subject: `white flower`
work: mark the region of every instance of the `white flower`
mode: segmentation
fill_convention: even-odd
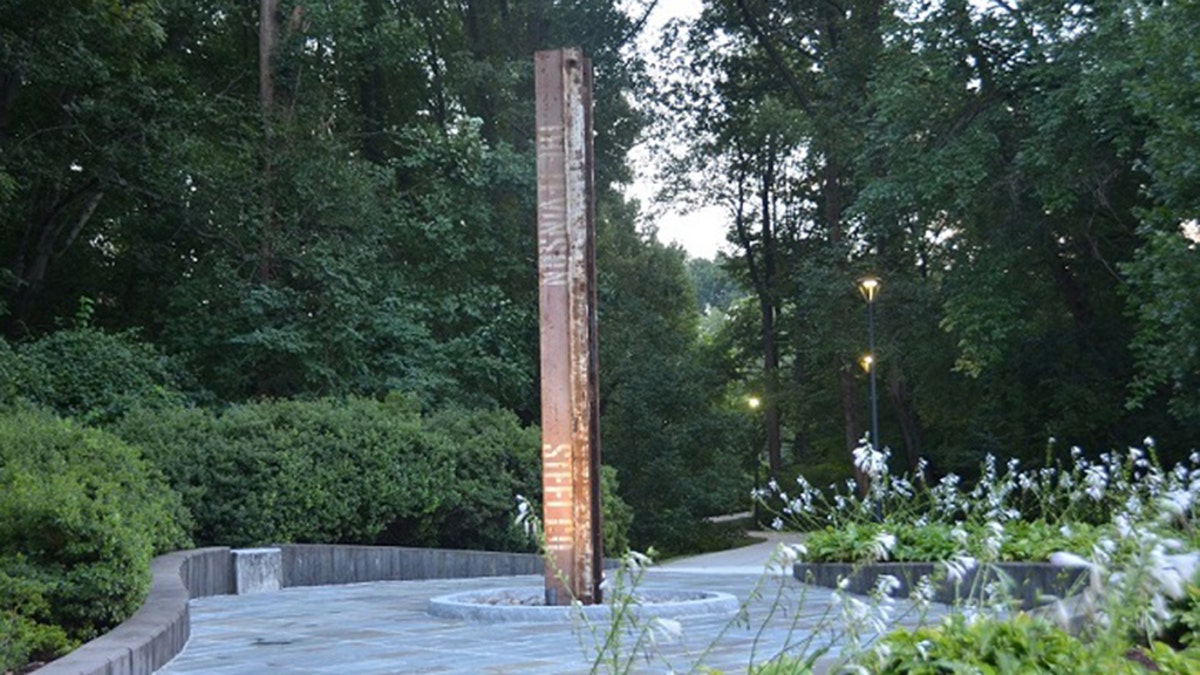
[[[677,641],[681,638],[683,629],[682,624],[677,620],[658,617],[652,619],[649,625],[650,628],[649,635],[652,642],[657,644],[660,639],[666,642],[673,642]]]
[[[890,552],[894,547],[896,542],[895,536],[885,532],[881,532],[876,536],[872,542],[872,554],[875,560],[882,561],[888,559]]]
[[[961,527],[956,526],[951,530],[950,535],[954,542],[964,547],[967,544],[969,537],[967,532]]]
[[[1158,502],[1168,520],[1173,519],[1184,519],[1192,507],[1194,496],[1190,490],[1169,490]]]
[[[773,562],[767,567],[776,568],[786,573],[790,573],[794,564],[807,554],[807,548],[801,543],[786,543],[780,542],[777,546],[770,559]]]
[[[948,579],[955,584],[961,583],[965,578],[968,573],[976,567],[977,561],[974,557],[962,554],[958,554],[953,558],[946,560],[941,563],[946,569]]]
[[[1096,465],[1088,466],[1084,479],[1086,486],[1086,494],[1095,501],[1100,501],[1103,497],[1108,480],[1108,476],[1103,467]]]
[[[523,495],[516,495],[517,505],[517,514],[513,521],[520,527],[527,537],[533,537],[540,534],[540,521],[531,504]]]
[[[989,521],[984,525],[987,532],[984,538],[984,548],[988,558],[993,560],[997,558],[1004,538],[1004,528],[999,522],[993,521]]]
[[[1153,437],[1148,436],[1143,439],[1143,443],[1146,447],[1150,449],[1154,449],[1156,443]]]
[[[773,520],[771,525],[772,529],[778,531],[783,529],[784,524],[781,518],[775,517]]]
[[[1152,565],[1151,572],[1167,596],[1175,600],[1181,599],[1186,593],[1186,588],[1188,581],[1194,578],[1197,568],[1200,564],[1200,553],[1194,552],[1188,554],[1162,555],[1160,547],[1155,547],[1151,554]]]
[[[1088,568],[1092,567],[1092,563],[1082,557],[1070,552],[1061,551],[1051,554],[1049,561],[1052,565],[1062,567],[1079,567]]]
[[[910,594],[910,599],[922,609],[927,608],[932,601],[935,595],[935,591],[932,579],[930,575],[922,575]]]
[[[891,594],[901,588],[902,584],[898,578],[892,575],[886,574],[876,578],[875,590],[880,597],[886,597],[890,598]]]
[[[1113,517],[1113,523],[1116,528],[1119,535],[1123,538],[1129,538],[1133,531],[1132,527],[1126,515],[1120,514]]]
[[[929,661],[929,652],[933,645],[932,641],[925,639],[927,640],[922,640],[915,645],[920,657],[923,661]]]
[[[651,566],[653,562],[651,557],[645,554],[630,549],[623,559],[623,563],[627,570],[635,573]]]

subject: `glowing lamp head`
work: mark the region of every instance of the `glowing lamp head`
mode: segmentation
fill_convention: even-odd
[[[872,354],[868,354],[861,357],[860,364],[864,371],[870,373],[874,365],[874,358]]]
[[[868,303],[873,303],[881,285],[879,279],[869,276],[858,281],[858,288],[860,293]]]
[[[759,397],[755,396],[750,396],[747,400],[747,404],[752,410],[757,409],[761,406],[761,401]]]

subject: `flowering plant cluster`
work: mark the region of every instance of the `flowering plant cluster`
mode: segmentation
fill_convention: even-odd
[[[1120,530],[1135,523],[1161,535],[1172,547],[1196,549],[1200,536],[1193,524],[1200,506],[1200,453],[1194,453],[1187,461],[1167,470],[1156,459],[1153,440],[1147,438],[1143,448],[1131,448],[1125,453],[1106,453],[1092,461],[1078,448],[1072,448],[1068,465],[1048,460],[1043,467],[1023,471],[1015,459],[1002,464],[992,455],[985,457],[978,480],[969,487],[957,474],[949,474],[934,482],[928,479],[928,467],[922,460],[915,476],[893,474],[889,469],[890,451],[877,451],[864,444],[855,451],[855,464],[865,478],[865,486],[853,479],[821,489],[800,476],[788,489],[772,481],[753,497],[775,516],[774,527],[807,532],[808,560],[859,562],[879,560],[916,561],[942,560],[960,553],[987,561],[1045,561],[1056,551],[1089,551],[1102,541],[1121,539]]]
[[[980,480],[969,487],[955,474],[930,483],[924,463],[914,477],[889,473],[889,454],[864,445],[855,452],[855,462],[867,485],[850,481],[821,490],[800,477],[790,491],[774,483],[754,497],[776,513],[775,525],[807,532],[804,547],[790,555],[809,561],[835,560],[864,563],[892,560],[939,562],[939,576],[955,581],[1003,561],[1037,561],[1086,570],[1086,587],[1034,614],[1016,613],[1004,574],[974,574],[979,584],[939,627],[891,633],[864,652],[845,658],[844,669],[859,672],[939,672],[932,663],[957,663],[973,673],[979,664],[1009,663],[1046,672],[1083,672],[1081,664],[1119,671],[1142,664],[1161,671],[1200,672],[1200,539],[1195,525],[1200,497],[1200,455],[1193,453],[1186,462],[1167,469],[1158,462],[1152,438],[1142,446],[1090,459],[1072,447],[1068,466],[1050,462],[1039,468],[1022,471],[1015,459],[1002,465],[991,455],[983,463]]]
[[[1091,459],[1072,447],[1064,464],[1048,460],[1040,467],[1024,470],[1016,462],[985,458],[977,481],[970,483],[952,474],[933,481],[923,462],[913,477],[889,472],[889,452],[861,446],[854,457],[864,484],[849,481],[819,489],[801,477],[787,489],[773,482],[753,497],[774,515],[775,528],[803,531],[803,542],[779,545],[766,574],[750,592],[734,624],[754,629],[750,606],[770,606],[759,618],[748,665],[751,673],[969,673],[1200,672],[1200,534],[1196,526],[1200,502],[1200,453],[1169,469],[1158,461],[1151,438],[1141,446]],[[686,634],[686,623],[648,624],[617,611],[610,626],[592,632],[596,669],[622,673],[656,658],[667,664],[661,645]],[[869,591],[851,592],[851,576],[841,576],[826,602],[816,599],[788,573],[798,562],[849,561],[855,570],[883,561],[932,562],[935,572],[915,579],[879,574]],[[1023,611],[1012,579],[1000,564],[1011,561],[1048,563],[1081,572],[1079,585],[1049,603]],[[769,655],[757,649],[769,623],[783,617],[792,624],[780,649],[777,642]],[[632,597],[645,565],[632,565],[632,582],[611,589],[615,604]],[[939,589],[948,583],[961,590],[952,605],[938,604]],[[708,650],[701,650],[692,669],[701,669]]]

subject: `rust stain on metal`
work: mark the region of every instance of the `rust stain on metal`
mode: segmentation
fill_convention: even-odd
[[[543,454],[544,526],[550,562],[546,572],[547,603],[568,604],[575,599],[585,604],[599,603],[602,560],[599,485],[600,452],[598,427],[592,131],[591,65],[579,49],[540,51],[535,56],[535,84],[537,133],[539,288]]]

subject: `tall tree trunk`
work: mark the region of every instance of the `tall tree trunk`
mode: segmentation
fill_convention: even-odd
[[[778,408],[778,377],[779,359],[775,325],[776,310],[770,276],[775,267],[775,247],[771,230],[772,224],[769,209],[764,211],[762,239],[757,254],[749,229],[745,210],[748,199],[746,181],[748,171],[744,168],[739,168],[737,177],[738,193],[734,222],[735,230],[760,307],[760,322],[763,356],[763,408],[768,462],[772,475],[777,477],[782,469],[780,419]],[[769,205],[772,196],[766,186],[771,182],[765,174],[759,177],[763,182],[762,204]],[[739,164],[743,167],[749,163],[743,153],[739,158]]]
[[[264,132],[264,159],[262,181],[262,227],[260,235],[257,276],[258,283],[267,284],[274,275],[273,257],[274,253],[273,241],[279,226],[273,195],[273,167],[275,108],[275,54],[279,36],[280,20],[278,9],[278,0],[260,0],[259,43],[260,110]]]
[[[888,395],[897,416],[903,438],[907,462],[911,475],[916,476],[918,471],[921,453],[922,435],[922,430],[919,417],[913,409],[905,378],[898,368],[892,368],[887,385]]]
[[[762,316],[762,326],[764,382],[766,449],[771,476],[778,479],[782,473],[781,424],[779,405],[779,353],[775,322],[777,307],[774,301],[776,290],[777,249],[773,211],[775,183],[775,166],[773,149],[768,141],[765,153],[761,190],[763,267],[763,288],[760,297]]]
[[[72,191],[58,201],[38,226],[27,225],[11,267],[13,274],[19,281],[11,297],[10,310],[6,333],[15,339],[27,330],[27,323],[45,286],[46,279],[52,266],[73,244],[91,219],[105,194],[97,180],[91,180]]]
[[[861,403],[855,375],[856,361],[852,355],[840,355],[836,361],[843,414],[845,439],[847,451],[851,455],[858,446],[863,434],[863,425],[861,417]],[[823,169],[821,192],[823,204],[823,217],[826,223],[831,243],[836,247],[842,243],[843,234],[841,221],[847,201],[845,194],[841,165],[836,157],[829,156]],[[869,488],[867,476],[855,465],[854,470],[860,493],[864,495]],[[840,257],[835,264],[849,277],[846,261]]]

